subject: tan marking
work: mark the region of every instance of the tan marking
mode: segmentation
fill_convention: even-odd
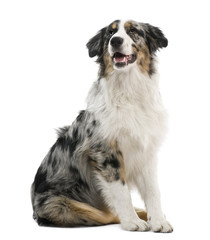
[[[147,47],[145,43],[142,47],[141,47],[137,45],[134,45],[137,47],[132,47],[133,53],[135,53],[137,56],[137,65],[142,73],[145,73],[149,74],[150,68],[150,55],[148,47]]]
[[[110,143],[111,148],[116,149],[116,151],[118,147],[117,142],[116,140],[112,140]]]
[[[110,76],[110,73],[114,70],[113,67],[113,63],[111,58],[108,52],[105,53],[103,58],[104,58],[105,70],[105,74],[104,74],[106,78],[109,74]]]
[[[77,213],[78,214],[80,218],[86,219],[88,222],[88,219],[91,223],[92,221],[97,223],[97,225],[101,225],[115,223],[117,222],[117,218],[111,212],[107,212],[99,210],[87,204],[71,200],[71,204],[74,208],[75,213]]]
[[[145,221],[147,221],[147,212],[145,210],[141,209],[139,209],[135,208],[135,210],[139,218]]]
[[[124,26],[126,28],[130,28],[131,27],[131,23],[129,21],[125,23]]]
[[[117,153],[117,157],[120,163],[120,171],[119,169],[120,177],[121,180],[124,184],[126,182],[126,178],[125,169],[123,156],[121,154]]]
[[[113,23],[111,27],[113,28],[111,29],[116,29],[117,27],[117,23]]]

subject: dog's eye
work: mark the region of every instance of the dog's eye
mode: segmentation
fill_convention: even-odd
[[[114,31],[112,30],[111,31],[110,29],[109,34],[111,37],[114,33]]]
[[[135,33],[135,29],[133,28],[132,27],[129,31],[129,33],[132,33],[130,34]]]

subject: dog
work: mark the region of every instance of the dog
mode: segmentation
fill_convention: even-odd
[[[167,47],[168,41],[160,29],[149,24],[136,22],[131,20],[125,21],[117,20],[99,31],[87,44],[90,58],[97,57],[96,61],[99,65],[98,80],[93,85],[89,92],[87,99],[87,109],[81,111],[72,125],[59,129],[57,141],[51,148],[38,169],[31,190],[31,197],[35,220],[42,226],[50,226],[65,227],[102,225],[116,223],[120,223],[123,229],[133,231],[173,232],[173,228],[166,219],[161,209],[160,196],[157,180],[157,152],[165,136],[167,115],[159,92],[156,65],[156,50]],[[136,188],[140,194],[145,204],[146,211],[135,209],[132,205],[130,193],[131,188]]]

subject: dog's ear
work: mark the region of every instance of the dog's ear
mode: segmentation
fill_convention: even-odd
[[[167,47],[168,44],[168,40],[167,39],[159,28],[153,26],[149,24],[145,24],[146,37],[146,41],[150,51],[150,53],[154,53],[156,51],[160,48]]]
[[[102,55],[103,51],[104,40],[104,36],[106,31],[106,27],[102,29],[93,37],[92,37],[86,45],[89,51],[89,56],[92,58],[93,57]]]

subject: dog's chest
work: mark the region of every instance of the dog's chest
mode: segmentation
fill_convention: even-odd
[[[148,103],[138,103],[124,102],[124,104],[117,107],[115,106],[110,107],[104,114],[102,122],[103,132],[109,139],[117,139],[119,147],[123,154],[126,176],[128,182],[133,183],[133,178],[138,175],[146,162],[149,161],[149,157],[156,151],[162,141],[165,131],[165,112],[162,107],[156,104],[152,106],[148,106]]]
[[[123,142],[123,145],[129,146],[129,144],[136,145],[138,142],[138,147],[145,150],[149,147],[150,143],[155,143],[161,138],[163,133],[165,129],[165,112],[162,106],[156,106],[156,105],[147,107],[147,104],[132,104],[128,103],[130,104],[125,104],[118,107],[113,108],[108,111],[106,117],[104,117],[105,123],[102,124],[106,133],[108,134],[110,139],[115,138],[119,140],[119,142]],[[125,148],[125,146],[122,147]]]
[[[128,139],[128,142],[131,142],[131,139],[135,139],[144,148],[152,141],[156,138],[160,138],[164,130],[165,120],[165,110],[162,104],[161,98],[158,89],[153,86],[148,86],[145,84],[133,86],[136,83],[133,83],[132,87],[121,89],[117,86],[112,86],[112,88],[108,89],[105,95],[105,107],[101,115],[102,119],[101,120],[105,135],[108,134],[110,138],[124,139]]]
[[[99,86],[93,88],[90,93],[88,108],[95,113],[95,115],[100,122],[100,134],[106,139],[110,141],[117,140],[124,157],[125,165],[129,175],[132,175],[133,170],[135,170],[137,164],[140,165],[147,157],[150,151],[154,151],[160,144],[165,132],[165,120],[166,114],[161,99],[158,88],[150,81],[146,79],[141,80],[137,79],[124,86],[120,83],[116,81],[111,82],[111,80],[107,83],[106,79],[102,79]]]

